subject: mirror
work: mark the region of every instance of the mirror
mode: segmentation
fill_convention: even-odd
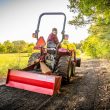
[[[32,33],[32,37],[35,38],[36,38],[35,33]]]
[[[35,38],[39,39],[38,38],[38,34],[36,33],[32,33],[32,37]]]

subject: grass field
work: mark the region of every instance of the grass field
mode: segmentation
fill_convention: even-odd
[[[21,69],[27,66],[28,61],[30,54],[28,53],[22,53],[18,54],[20,53],[16,53],[14,54],[0,54],[0,77],[6,77],[8,69]],[[92,59],[90,57],[86,56],[84,55],[86,54],[81,54],[80,56],[76,56],[84,60],[88,59]]]
[[[28,53],[19,53],[21,54],[17,53],[15,54],[0,54],[0,77],[6,77],[8,69],[13,69],[11,68],[16,69],[21,69],[27,66],[29,55]]]

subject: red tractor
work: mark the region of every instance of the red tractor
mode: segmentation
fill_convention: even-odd
[[[80,64],[81,60],[76,58],[76,53],[75,51],[71,51],[66,49],[62,49],[60,46],[64,38],[65,32],[66,16],[64,13],[60,12],[56,12],[52,13],[51,12],[47,13],[42,13],[39,18],[38,22],[37,29],[33,35],[34,38],[37,38],[37,42],[35,48],[40,50],[40,53],[33,53],[30,57],[28,63],[28,67],[27,67],[22,70],[9,70],[8,74],[7,83],[6,85],[9,86],[32,91],[45,94],[53,95],[53,94],[58,92],[59,91],[61,82],[65,82],[69,83],[71,78],[71,77],[75,75],[75,68],[76,66],[80,67]],[[39,28],[41,19],[43,15],[63,15],[64,17],[64,21],[62,33],[62,38],[61,42],[57,45],[55,43],[51,42],[47,42],[47,47],[45,47],[46,43],[43,37],[38,37],[39,32]],[[74,54],[74,57],[72,57],[72,54]]]

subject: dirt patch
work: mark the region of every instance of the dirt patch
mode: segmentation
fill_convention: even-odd
[[[44,110],[110,110],[110,66],[110,62],[106,60],[100,60],[94,59],[96,60],[91,60],[83,61],[81,66],[80,68],[76,68],[76,77],[73,77],[73,79],[71,83],[67,85],[64,85],[61,89],[61,94],[58,94],[51,97],[46,95],[39,94],[27,91],[17,89],[13,88],[7,87],[3,85],[0,86],[0,110],[8,110],[6,109],[13,110],[39,110],[37,109]],[[3,80],[2,83],[4,82]]]

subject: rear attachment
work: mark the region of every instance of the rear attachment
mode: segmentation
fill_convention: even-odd
[[[60,87],[61,83],[61,77],[59,76],[49,75],[39,74],[41,73],[37,74],[39,73],[34,73],[26,71],[10,70],[8,72],[7,82],[6,80],[6,86],[14,87],[17,88],[27,90],[34,92],[45,94],[50,95],[52,95],[59,92]]]

